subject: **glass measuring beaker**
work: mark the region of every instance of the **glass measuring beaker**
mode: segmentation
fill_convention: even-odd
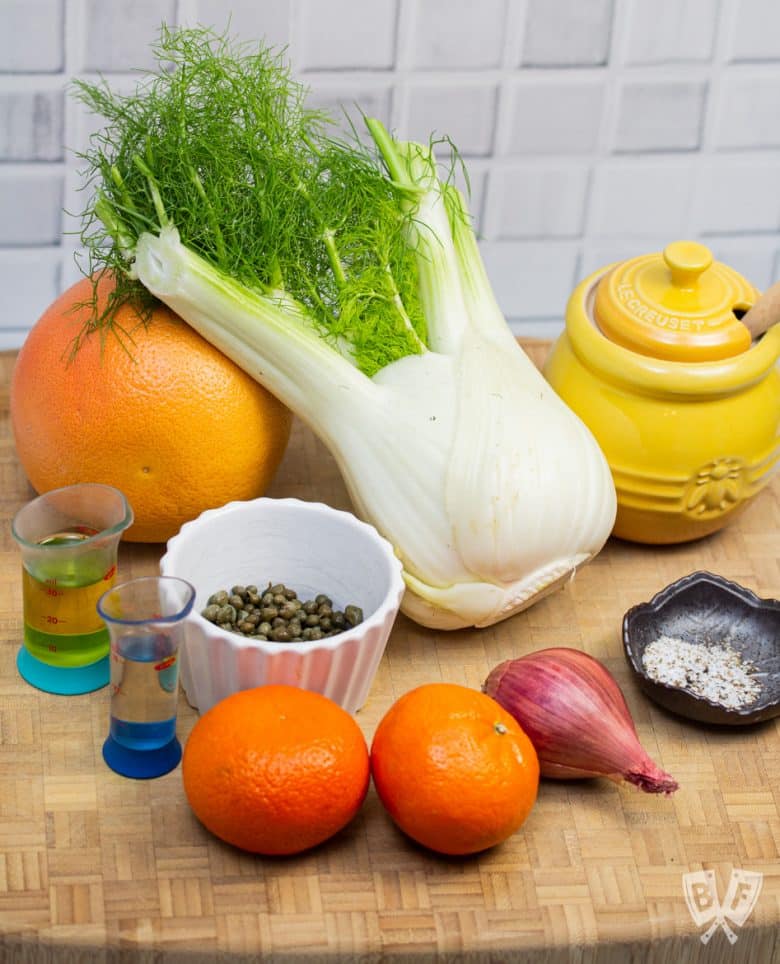
[[[159,776],[173,769],[181,759],[182,749],[175,732],[178,694],[179,652],[183,639],[185,620],[194,603],[195,591],[192,585],[184,580],[169,576],[137,578],[108,590],[98,599],[97,610],[107,625],[111,639],[111,690],[109,735],[103,746],[103,756],[110,768],[123,775],[139,778]]]
[[[96,611],[97,600],[115,581],[118,546],[123,532],[133,523],[133,513],[124,495],[117,488],[97,483],[82,483],[56,489],[41,495],[19,510],[13,520],[12,533],[21,550],[24,623],[24,640],[17,658],[17,666],[21,676],[32,685],[47,692],[70,695],[89,692],[104,686],[109,682],[109,632]]]

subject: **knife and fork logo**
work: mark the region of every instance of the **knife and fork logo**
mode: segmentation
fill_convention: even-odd
[[[697,927],[707,927],[706,931],[699,936],[703,944],[707,944],[717,929],[721,927],[732,945],[737,941],[737,935],[729,924],[742,927],[755,906],[762,888],[763,874],[749,870],[733,869],[726,894],[722,904],[719,900],[714,870],[704,870],[687,873],[682,876],[683,889],[690,914]]]

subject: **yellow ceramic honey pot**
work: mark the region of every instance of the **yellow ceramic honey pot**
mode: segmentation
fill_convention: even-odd
[[[708,248],[695,242],[678,241],[659,252],[602,268],[587,278],[574,290],[567,308],[565,331],[554,345],[543,370],[551,385],[590,428],[609,461],[617,491],[618,509],[614,535],[644,543],[678,543],[708,535],[728,523],[766,483],[772,471],[780,465],[780,324],[774,324],[755,341],[740,318],[759,299],[759,292],[732,268],[714,261]]]

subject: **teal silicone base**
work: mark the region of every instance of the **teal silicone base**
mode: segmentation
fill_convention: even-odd
[[[106,686],[110,680],[110,664],[108,655],[94,663],[81,667],[58,667],[41,661],[31,655],[23,646],[17,654],[17,668],[22,678],[33,686],[45,692],[62,695],[76,695],[92,692]]]

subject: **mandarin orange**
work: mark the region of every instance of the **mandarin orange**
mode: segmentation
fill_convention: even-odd
[[[124,493],[133,509],[136,520],[125,536],[129,541],[162,542],[202,511],[235,500],[251,499],[263,495],[278,467],[289,439],[292,415],[284,405],[161,303],[153,309],[149,324],[142,324],[133,307],[121,307],[116,321],[129,337],[96,332],[86,336],[70,362],[72,343],[90,313],[83,305],[92,295],[92,282],[85,278],[63,294],[44,313],[26,337],[13,370],[10,402],[14,439],[19,459],[34,489],[40,493],[68,484],[90,481],[113,485]],[[99,284],[99,306],[105,305],[112,283],[105,278]]]
[[[268,685],[234,693],[213,706],[195,724],[185,746],[182,764],[183,785],[191,807],[205,827],[223,840],[246,851],[270,855],[295,854],[319,844],[346,826],[358,812],[369,788],[369,759],[366,741],[354,718],[335,702],[320,694],[286,685]]]
[[[400,829],[417,842],[442,854],[459,855],[482,851],[507,839],[523,824],[535,802],[539,780],[539,765],[534,747],[516,720],[491,698],[478,691],[454,684],[430,683],[407,692],[392,705],[376,728],[371,748],[371,771],[379,799]]]

